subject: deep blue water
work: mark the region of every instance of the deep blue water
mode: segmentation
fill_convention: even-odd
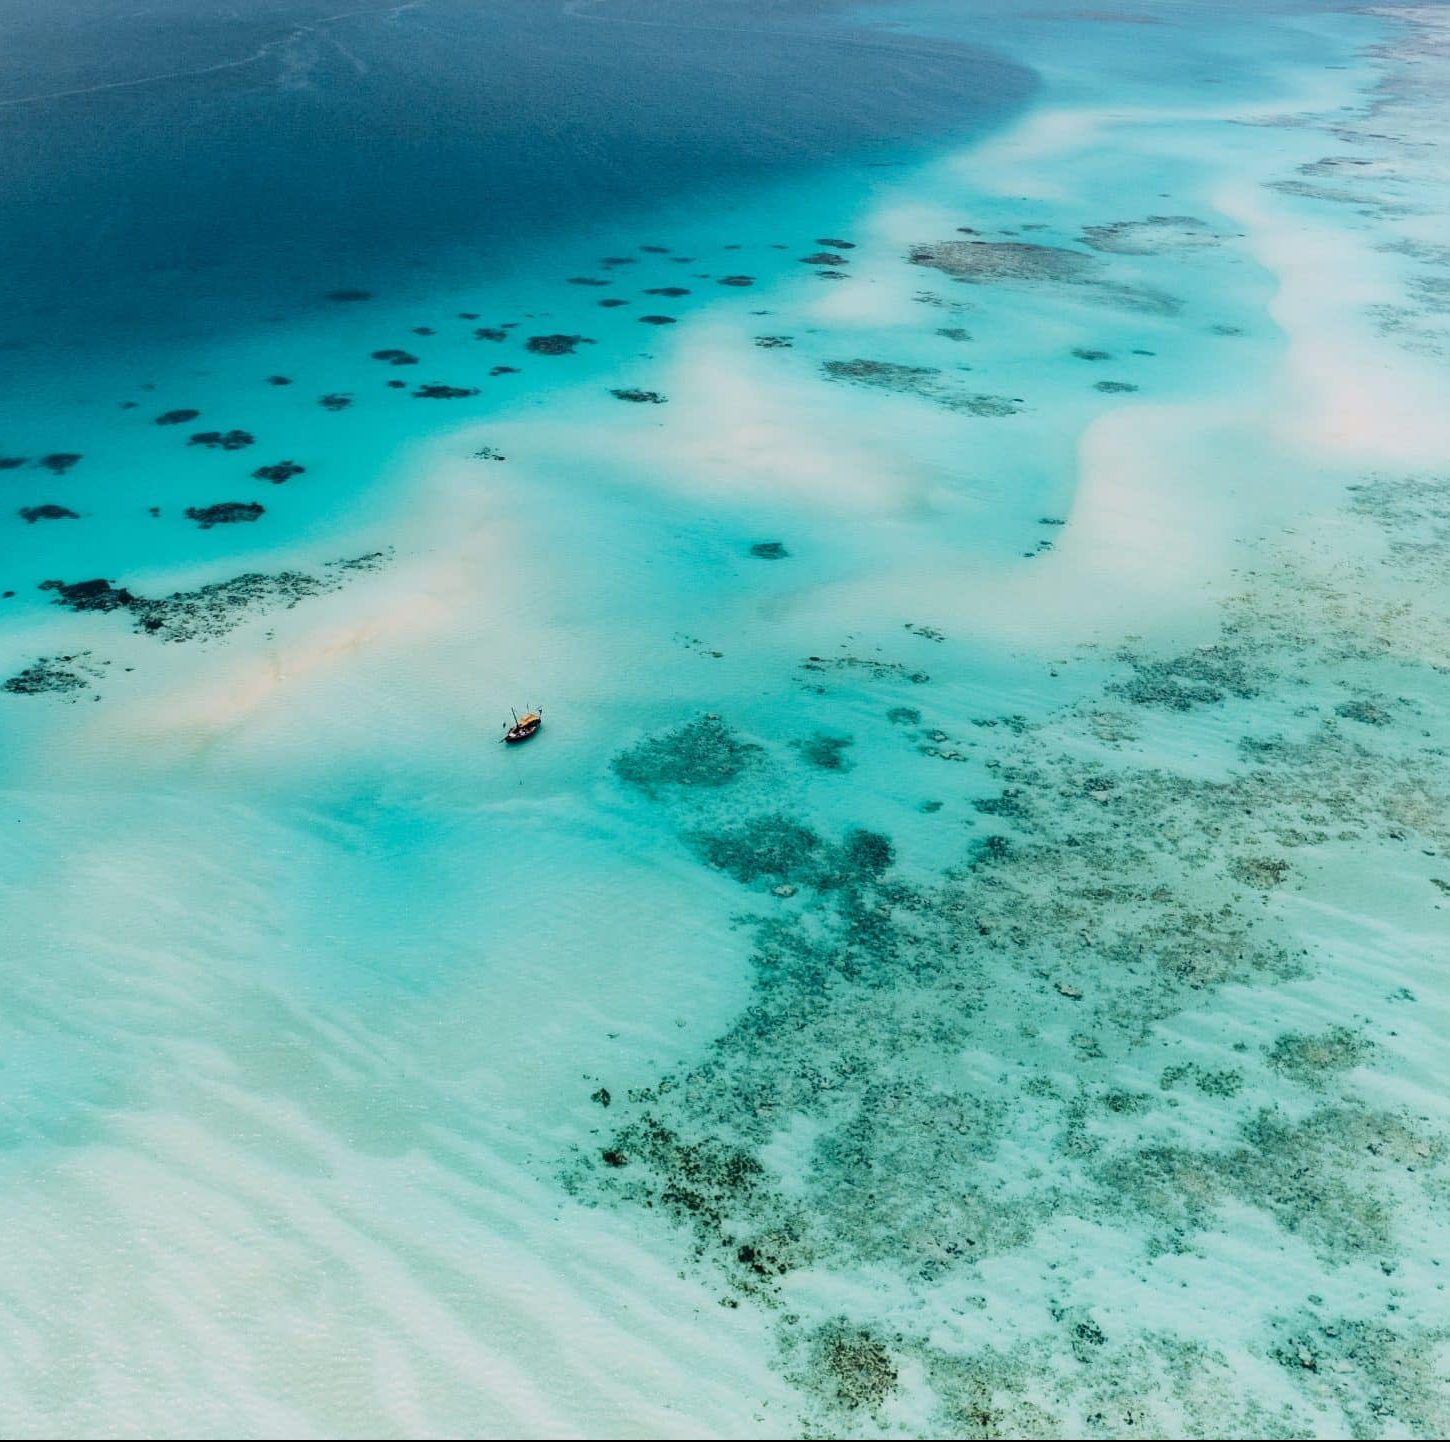
[[[178,0],[120,13],[100,0],[60,0],[46,7],[7,0],[0,13],[0,345],[29,361],[49,345],[213,334],[313,303],[337,288],[422,293],[445,271],[478,280],[527,257],[529,244],[685,193],[979,129],[1020,106],[1034,88],[1031,71],[966,44],[869,28],[819,0],[719,0],[715,2],[482,0],[263,0],[235,9]]]

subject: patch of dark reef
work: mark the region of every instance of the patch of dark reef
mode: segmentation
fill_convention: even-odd
[[[1024,404],[1021,398],[987,394],[970,389],[935,367],[913,366],[860,358],[847,361],[827,361],[822,363],[822,370],[829,379],[923,398],[954,412],[980,417],[1006,417],[1020,413]]]
[[[57,475],[63,475],[74,467],[84,457],[79,453],[68,453],[63,452],[48,454],[40,458],[35,464]]]
[[[200,414],[200,410],[189,408],[180,408],[167,411],[157,416],[154,423],[160,426],[168,426],[186,423],[198,418]]]
[[[204,530],[220,525],[256,522],[264,513],[264,507],[256,502],[218,502],[204,507],[187,507],[183,514]]]
[[[328,393],[319,398],[318,404],[323,408],[331,412],[338,412],[349,408],[353,403],[353,397],[347,393]]]
[[[580,344],[593,344],[592,339],[579,335],[552,334],[528,337],[525,348],[531,353],[550,356],[572,355]]]
[[[211,431],[195,433],[188,439],[188,445],[220,450],[228,452],[244,449],[254,444],[255,438],[251,433],[240,429],[233,429],[225,432]]]
[[[1021,242],[953,241],[916,245],[907,255],[911,263],[936,269],[956,279],[979,284],[1011,281],[1072,283],[1098,277],[1101,264],[1092,256],[1076,250]]]
[[[253,478],[269,481],[274,484],[282,484],[296,476],[305,473],[305,467],[290,460],[285,460],[274,464],[260,467],[253,471]]]
[[[80,519],[78,513],[66,507],[51,502],[37,505],[19,508],[18,515],[25,521],[31,524],[43,520]]]
[[[40,695],[58,695],[72,701],[78,699],[76,693],[87,691],[102,674],[101,669],[89,659],[89,651],[75,654],[40,658],[0,684],[0,691],[13,695],[31,696]]]
[[[664,787],[717,788],[729,785],[751,769],[763,755],[763,748],[739,737],[716,715],[708,714],[664,733],[646,738],[616,757],[611,765],[617,777],[631,787],[652,794]]]
[[[779,541],[762,541],[753,543],[749,549],[749,554],[756,559],[775,560],[788,558],[790,553],[784,543]]]
[[[1141,256],[1207,249],[1222,244],[1224,237],[1213,231],[1205,221],[1191,216],[1151,216],[1139,221],[1122,221],[1083,227],[1083,243],[1100,252]]]
[[[645,315],[638,318],[641,323],[657,326],[671,325],[676,323],[676,318],[670,316],[654,314],[655,315]]]
[[[418,357],[400,348],[384,348],[371,353],[371,359],[397,366],[408,366],[418,364]]]
[[[419,387],[412,392],[413,398],[454,399],[461,399],[473,397],[481,393],[477,387],[460,387],[438,383],[430,383]]]
[[[43,581],[39,589],[55,593],[54,603],[79,612],[127,612],[135,630],[165,641],[187,641],[218,638],[262,611],[291,608],[304,599],[337,590],[355,574],[380,569],[386,562],[386,553],[376,552],[328,564],[320,574],[286,571],[273,574],[250,572],[189,591],[178,591],[164,597],[148,598],[102,578],[72,583],[56,580]]]
[[[1020,241],[1000,242],[951,240],[917,245],[907,255],[911,263],[940,271],[957,281],[975,285],[1017,284],[1073,286],[1086,301],[1149,314],[1170,316],[1182,310],[1179,299],[1150,287],[1124,284],[1110,279],[1098,254]]]
[[[666,404],[667,398],[659,392],[634,388],[613,388],[610,393],[617,399],[638,404]]]
[[[806,763],[820,770],[843,772],[852,769],[854,764],[846,753],[854,743],[853,737],[816,732],[813,736],[791,743]]]

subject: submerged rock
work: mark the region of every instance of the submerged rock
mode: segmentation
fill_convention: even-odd
[[[611,390],[611,394],[619,400],[636,403],[662,404],[667,402],[667,398],[658,392],[631,388],[616,388]]]
[[[372,359],[396,366],[405,366],[418,364],[418,357],[400,348],[384,348],[371,353]]]
[[[192,408],[180,408],[167,411],[157,416],[154,423],[160,426],[168,426],[185,423],[196,419],[200,414],[199,410]]]
[[[58,475],[64,474],[74,467],[83,457],[80,453],[51,453],[42,457],[37,461],[37,465]]]
[[[758,559],[775,560],[788,558],[790,553],[784,543],[779,541],[760,541],[752,544],[749,549],[750,555]]]

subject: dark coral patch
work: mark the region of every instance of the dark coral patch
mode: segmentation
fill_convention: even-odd
[[[267,384],[277,387],[284,387],[292,384],[292,378],[278,374],[266,377]]]
[[[37,464],[57,475],[64,474],[77,464],[83,457],[78,453],[51,453],[40,458]]]
[[[611,282],[602,278],[586,276],[577,276],[568,278],[567,284],[586,287],[600,287],[609,285]]]
[[[78,513],[60,505],[47,503],[39,505],[20,508],[18,513],[28,524],[41,520],[79,519]]]
[[[790,554],[786,546],[781,541],[760,541],[752,544],[749,549],[749,553],[752,557],[760,559],[775,560],[787,558]]]
[[[597,303],[604,308],[615,308],[629,304],[627,300],[620,298],[604,298]]]
[[[1093,256],[1069,249],[1021,242],[947,241],[916,246],[909,252],[911,263],[935,268],[962,280],[981,283],[1007,280],[1068,282],[1082,280],[1098,273],[1100,262]]]
[[[823,251],[801,258],[802,263],[820,266],[838,266],[846,263],[845,258],[831,252]]]
[[[55,604],[62,605],[79,612],[97,611],[104,612],[129,608],[139,599],[125,587],[117,587],[105,579],[98,578],[76,583],[67,583],[57,580],[50,580],[40,583],[39,590],[56,592]]]
[[[477,387],[467,388],[435,383],[421,386],[412,392],[414,398],[454,399],[471,397],[480,393]]]
[[[668,325],[676,323],[676,318],[662,315],[645,315],[637,318],[643,323],[659,326]]]
[[[178,408],[163,413],[155,418],[155,424],[162,426],[168,426],[190,422],[200,416],[200,411],[193,408]]]
[[[254,478],[266,480],[274,484],[284,483],[294,476],[304,473],[305,467],[288,459],[278,463],[261,467],[253,472]]]
[[[754,277],[747,275],[729,275],[719,279],[718,283],[722,285],[739,288],[749,287],[754,284]]]
[[[651,244],[642,244],[639,248],[642,252],[652,254],[668,254],[668,247]]]
[[[210,431],[192,434],[188,442],[188,446],[200,446],[210,449],[220,449],[229,452],[245,448],[253,444],[255,439],[253,435],[243,430],[235,429],[226,432]]]
[[[491,368],[489,374],[491,377],[495,377],[508,374],[518,374],[518,368],[506,365],[499,365]]]
[[[371,358],[397,366],[418,364],[418,358],[410,353],[399,348],[384,348],[371,353]]]
[[[1136,384],[1112,380],[1103,380],[1095,383],[1094,389],[1106,393],[1127,393],[1136,392],[1139,388]]]
[[[668,297],[678,297],[690,294],[687,288],[675,286],[666,286],[647,289],[644,294]]]
[[[572,354],[580,343],[594,343],[589,338],[578,335],[553,334],[529,337],[526,343],[526,349],[535,354],[555,356]]]
[[[264,513],[264,508],[257,502],[222,502],[203,507],[187,507],[184,513],[187,518],[193,521],[203,530],[219,525],[254,522]]]
[[[42,583],[40,590],[57,592],[54,603],[78,611],[127,611],[137,631],[162,640],[179,642],[222,635],[244,621],[249,613],[271,606],[290,607],[303,599],[338,589],[352,572],[376,570],[385,559],[382,553],[373,553],[329,564],[319,576],[289,570],[275,574],[247,573],[190,591],[157,598],[146,598],[102,579],[69,584],[55,579]]]
[[[507,330],[496,327],[481,327],[474,330],[474,335],[476,339],[494,342],[501,342],[507,340]]]
[[[22,467],[26,462],[26,457],[5,456],[7,457],[0,457],[0,471],[16,469]]]
[[[98,674],[95,667],[86,663],[83,659],[87,652],[78,656],[42,657],[0,684],[0,690],[16,695],[67,694],[87,689],[91,678]]]
[[[427,337],[436,334],[434,328],[427,326],[418,326],[413,328],[413,333],[417,335]]]
[[[760,762],[764,755],[763,747],[740,738],[716,715],[708,714],[672,730],[643,739],[633,747],[615,757],[611,766],[620,780],[649,794],[662,786],[715,789],[730,784]]]
[[[856,248],[854,243],[847,240],[836,238],[819,238],[815,239],[816,244],[833,250],[852,249]]]
[[[328,411],[335,412],[343,410],[351,406],[353,399],[349,393],[329,393],[319,398],[318,404]]]
[[[611,390],[611,394],[616,398],[627,402],[658,404],[665,403],[667,398],[658,392],[631,388],[616,388]]]

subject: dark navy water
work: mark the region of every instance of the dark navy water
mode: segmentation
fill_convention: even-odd
[[[526,255],[530,244],[675,195],[979,129],[1019,107],[1034,86],[1031,71],[968,45],[855,24],[841,6],[806,0],[576,0],[564,5],[533,0],[256,0],[236,7],[175,0],[133,9],[90,0],[4,0],[0,23],[0,343],[22,352],[111,336],[207,334],[343,290],[422,289],[451,267],[475,280]]]

